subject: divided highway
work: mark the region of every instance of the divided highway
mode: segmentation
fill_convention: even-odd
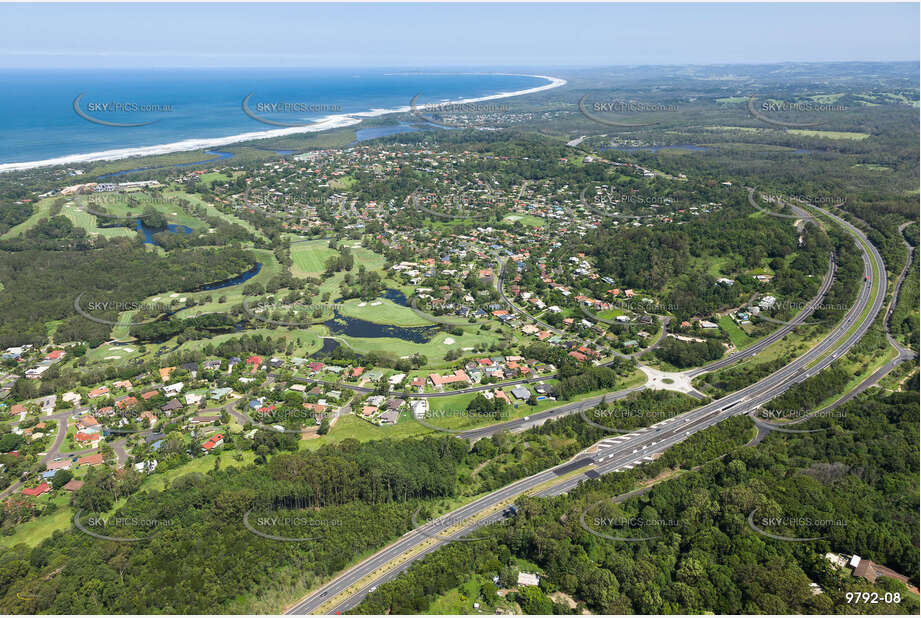
[[[723,398],[642,430],[602,440],[593,454],[581,454],[571,461],[510,484],[409,532],[394,543],[340,574],[289,609],[287,613],[305,614],[323,610],[333,613],[345,611],[357,605],[371,589],[394,578],[418,558],[457,538],[465,536],[484,523],[479,518],[495,521],[495,513],[504,504],[525,493],[544,496],[567,492],[582,481],[638,464],[699,431],[712,426],[731,416],[747,413],[763,405],[792,387],[823,370],[854,346],[871,326],[882,308],[887,289],[885,265],[880,254],[861,231],[840,217],[817,207],[812,207],[835,221],[853,236],[864,255],[864,277],[855,303],[843,318],[824,339],[805,354],[774,374]],[[822,296],[827,291],[831,278],[831,271],[823,285]],[[402,555],[406,559],[390,564]],[[801,313],[797,324],[807,317]],[[586,404],[580,401],[574,409]],[[565,477],[557,483],[552,481]]]

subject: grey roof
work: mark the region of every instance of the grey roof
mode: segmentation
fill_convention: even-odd
[[[524,400],[530,398],[530,391],[526,387],[522,386],[516,386],[512,391],[513,396],[519,399],[523,399]]]

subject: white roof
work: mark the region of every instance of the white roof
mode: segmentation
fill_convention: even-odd
[[[517,583],[520,587],[521,585],[530,586],[539,586],[539,577],[537,574],[524,572],[519,572],[518,577]]]

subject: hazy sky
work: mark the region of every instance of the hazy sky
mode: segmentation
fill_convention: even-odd
[[[0,67],[100,67],[206,66],[401,67],[473,66],[534,67],[657,64],[763,63],[784,61],[919,60],[919,4],[817,4],[227,4],[0,4]]]

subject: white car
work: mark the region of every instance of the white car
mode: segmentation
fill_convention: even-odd
[[[527,416],[523,417],[524,422],[525,421],[527,421],[531,418],[528,416]]]

